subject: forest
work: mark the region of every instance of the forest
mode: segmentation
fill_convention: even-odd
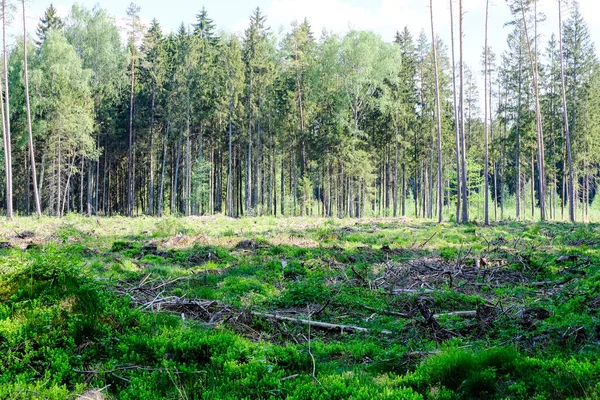
[[[182,24],[177,32],[164,33],[157,19],[143,27],[138,5],[128,6],[125,32],[118,27],[115,18],[98,6],[90,10],[76,4],[64,21],[50,5],[35,32],[18,40],[4,58],[3,90],[4,136],[2,202],[6,215],[138,215],[317,216],[335,217],[400,216],[454,221],[524,219],[589,221],[593,214],[600,149],[598,101],[600,74],[594,44],[577,3],[557,2],[562,20],[548,22],[537,10],[537,1],[509,1],[514,21],[507,21],[507,50],[500,54],[483,45],[480,66],[463,63],[463,4],[452,4],[452,44],[443,43],[431,25],[430,33],[399,29],[395,38],[382,38],[373,32],[352,30],[342,35],[325,31],[317,38],[308,20],[293,23],[285,33],[274,34],[260,8],[254,11],[242,36],[221,32],[203,8],[192,25]],[[548,41],[538,39],[538,23],[557,25]],[[447,13],[447,3],[430,12]]]
[[[486,10],[473,31],[473,3],[462,0],[421,0],[421,12],[430,23],[417,32],[401,25],[390,38],[368,30],[316,31],[307,17],[275,29],[262,8],[255,8],[238,34],[223,30],[202,5],[176,31],[165,28],[133,2],[117,16],[100,6],[73,5],[69,12],[50,4],[39,21],[25,1],[0,0],[2,39],[0,100],[3,140],[0,159],[0,400],[237,399],[573,400],[600,399],[600,147],[600,64],[592,38],[596,27],[588,24],[576,0],[479,0]],[[506,46],[493,50],[490,26],[502,23]],[[495,13],[502,7],[510,17],[501,22]],[[476,55],[465,37],[480,41]]]

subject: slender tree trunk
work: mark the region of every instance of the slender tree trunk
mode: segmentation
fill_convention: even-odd
[[[574,177],[571,149],[571,141],[570,136],[568,116],[566,94],[565,74],[564,71],[564,59],[562,33],[563,26],[562,23],[562,6],[561,4],[562,0],[558,0],[559,12],[559,49],[560,59],[561,81],[564,128],[565,136],[567,161],[569,173],[568,175],[567,194],[569,205],[569,219],[573,224],[575,221],[575,214],[574,201],[575,197],[574,188]],[[562,202],[564,211],[564,202],[565,196],[563,192],[563,197]]]
[[[457,222],[461,220],[460,213],[461,215],[461,152],[460,133],[459,116],[457,98],[456,79],[455,56],[454,27],[454,21],[453,4],[454,0],[449,0],[450,6],[451,43],[452,65],[453,98],[454,118],[456,165],[456,172],[457,176],[456,183],[457,198],[456,209],[456,220]]]
[[[57,193],[56,197],[57,205],[56,212],[58,217],[61,217],[61,196],[62,192],[61,187],[62,173],[61,169],[62,163],[62,148],[61,137],[59,134],[58,141],[58,151],[57,174]]]
[[[182,143],[181,137],[182,133],[180,132],[177,143],[175,161],[173,176],[173,187],[171,195],[171,215],[175,215],[176,211],[181,208],[178,205],[178,196],[177,198],[179,183],[179,173],[181,157],[181,149]]]
[[[94,215],[98,215],[99,207],[100,207],[99,202],[99,197],[100,175],[100,156],[98,155],[98,160],[95,161],[95,178],[94,182],[93,213]],[[100,137],[102,133],[98,132],[96,140],[96,144],[98,153],[99,155],[101,153],[100,142]]]
[[[185,142],[186,150],[185,156],[186,172],[185,183],[184,216],[190,216],[191,212],[191,177],[192,173],[191,156],[190,126],[189,117],[189,113],[188,111],[186,134],[186,144]]]
[[[27,46],[26,13],[25,0],[22,1],[23,15],[24,45],[24,77],[25,87],[26,107],[28,128],[29,154],[31,165],[34,199],[36,207],[36,214],[39,218],[41,215],[41,205],[37,182],[37,178],[35,154],[32,131],[31,110],[30,106],[29,91],[28,65],[27,54]]]
[[[192,177],[191,144],[190,135],[191,137],[191,129],[190,127],[191,111],[190,90],[189,85],[186,91],[186,100],[187,104],[186,111],[186,145],[185,162],[186,168],[185,175],[184,215],[189,217],[191,214],[191,187]],[[189,72],[190,67],[188,64],[188,75],[187,79],[189,83]],[[201,148],[200,157],[203,157],[202,150],[202,146]],[[200,138],[200,143],[202,142],[202,138]]]
[[[532,219],[535,218],[535,196],[534,192],[535,182],[535,165],[534,152],[532,149],[531,156],[531,203]]]
[[[90,217],[93,213],[94,212],[93,207],[93,194],[94,176],[92,172],[92,161],[88,160],[88,171],[87,194],[87,217]]]
[[[12,173],[12,162],[10,112],[9,80],[8,79],[8,58],[6,28],[6,17],[7,13],[6,4],[6,0],[2,0],[2,11],[3,39],[4,61],[4,78],[5,88],[4,86],[5,95],[4,99],[6,112],[4,121],[5,137],[6,178],[7,218],[12,219],[13,217],[13,196]]]
[[[248,113],[249,111],[248,130],[248,141],[247,160],[246,183],[246,208],[248,211],[251,209],[252,189],[252,133],[253,119],[252,102],[252,98],[253,82],[252,77],[250,77],[249,86]]]
[[[398,132],[396,132],[395,141],[395,150],[393,178],[394,179],[393,186],[393,216],[396,217],[398,216],[398,211],[399,201],[398,197],[399,193],[399,183],[398,185],[399,177],[399,143]]]
[[[29,173],[30,171],[29,165],[28,154],[26,153],[23,160],[24,160],[24,164],[23,166],[26,173],[25,194],[25,211],[27,216],[31,215],[31,192],[30,194],[31,186],[31,177]]]
[[[461,162],[462,164],[462,217],[461,221],[466,224],[469,220],[469,216],[467,188],[467,172],[466,149],[466,141],[464,121],[464,65],[463,48],[464,44],[463,35],[463,13],[462,0],[459,0],[459,35],[460,57],[460,68],[459,72],[460,76],[460,113],[461,135],[461,142],[462,150],[461,154],[462,158]]]
[[[516,158],[515,162],[516,166],[516,219],[520,220],[521,214],[521,142],[520,138],[521,130],[520,122],[522,99],[522,68],[521,59],[522,61],[521,44],[519,47],[519,63],[518,86],[518,102],[516,124],[517,137],[516,138]],[[519,40],[522,44],[522,34],[520,34]]]
[[[161,172],[161,176],[159,192],[158,203],[158,216],[161,217],[163,216],[164,208],[164,192],[165,182],[166,164],[168,139],[169,135],[170,122],[167,122],[167,126],[165,131],[165,135],[163,145],[163,150]]]
[[[85,173],[84,175],[85,170],[85,166],[84,165],[85,159],[82,154],[81,159],[80,180],[80,214],[84,215],[84,180]]]
[[[442,154],[441,113],[439,89],[439,82],[438,69],[436,45],[436,40],[434,28],[433,7],[433,0],[430,0],[430,13],[431,23],[432,45],[434,68],[435,81],[436,103],[437,125],[438,145],[437,149],[438,155],[438,222],[443,223],[443,205],[444,201],[443,190],[443,173]]]
[[[129,125],[129,140],[128,163],[127,192],[127,214],[129,217],[133,216],[134,190],[133,192],[133,123],[134,109],[135,87],[135,51],[132,47],[131,74],[130,106]]]
[[[107,187],[108,153],[108,143],[106,143],[104,149],[104,168],[103,173],[102,196],[102,210],[103,216],[107,216],[107,204],[108,206],[107,198],[108,194],[107,191]],[[42,163],[42,171],[43,169],[43,161]]]
[[[155,171],[154,146],[154,135],[155,113],[155,95],[156,89],[154,80],[152,84],[151,105],[151,111],[150,132],[149,143],[150,161],[150,165],[148,191],[148,212],[152,217],[155,213],[154,198],[154,175]]]
[[[12,168],[10,155],[11,153],[11,143],[10,135],[6,128],[4,101],[4,96],[2,84],[3,78],[0,74],[0,110],[2,121],[3,144],[5,168],[5,190],[7,217],[10,218],[8,210],[12,210],[12,182],[11,184]]]
[[[282,155],[281,160],[281,177],[280,181],[281,189],[281,195],[280,199],[281,207],[281,215],[284,216],[285,214],[285,191],[284,174],[285,170],[284,163],[284,158]]]
[[[61,208],[60,207],[60,212],[59,214],[61,217],[65,215],[65,206],[68,214],[69,210],[69,195],[71,190],[70,183],[72,175],[72,172],[74,168],[75,156],[73,156],[73,160],[69,164],[69,169],[68,167],[69,172],[67,176],[66,184],[65,185],[64,196]]]
[[[233,185],[232,154],[232,123],[233,103],[234,102],[230,101],[229,108],[229,116],[228,139],[228,167],[227,190],[227,214],[229,217],[233,217],[233,195],[232,191],[233,189]]]
[[[485,110],[484,115],[485,134],[484,177],[484,184],[485,188],[484,193],[484,221],[485,225],[489,225],[489,136],[488,113],[488,30],[489,8],[489,0],[486,0],[485,32],[484,59],[484,90],[485,94],[484,107]]]
[[[541,109],[539,91],[537,64],[536,61],[537,55],[534,55],[534,50],[532,50],[529,36],[523,0],[521,0],[521,10],[524,27],[530,62],[531,69],[533,77],[533,85],[536,109],[536,116],[538,164],[539,189],[540,205],[540,218],[543,222],[546,218],[545,205],[545,177],[544,154],[543,131]],[[537,15],[534,15],[534,19],[537,28]],[[534,0],[534,4],[537,4],[537,0]],[[533,38],[535,39],[537,44],[537,38]]]

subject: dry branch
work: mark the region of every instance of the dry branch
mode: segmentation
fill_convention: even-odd
[[[450,317],[457,316],[463,318],[475,318],[477,315],[477,310],[471,310],[467,311],[457,311],[445,313],[435,314],[434,313],[433,318]]]
[[[286,321],[291,322],[298,323],[309,326],[326,330],[339,330],[341,333],[346,332],[354,332],[369,333],[373,331],[370,329],[356,326],[346,325],[334,324],[303,319],[297,318],[288,317],[274,314],[252,311],[251,314],[255,316],[270,319],[281,321]],[[383,333],[381,334],[391,335],[392,331],[387,330],[383,330],[379,332]]]

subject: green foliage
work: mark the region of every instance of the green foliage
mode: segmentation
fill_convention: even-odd
[[[399,224],[383,221],[260,219],[232,220],[219,217],[204,220],[190,219],[104,219],[100,222],[71,215],[66,221],[23,219],[0,227],[0,234],[9,237],[34,225],[37,237],[53,237],[55,242],[26,251],[0,248],[0,395],[11,398],[66,398],[102,386],[114,398],[187,398],[299,398],[504,399],[597,398],[600,394],[600,365],[596,358],[597,295],[600,284],[595,226],[511,223],[492,227],[445,225],[437,236],[430,224]],[[162,296],[222,301],[235,312],[213,324],[201,318],[197,322],[188,310],[169,313],[144,311],[122,289],[145,280],[148,288],[161,285]],[[419,277],[435,288],[434,292],[392,295],[386,286],[376,286],[382,276],[406,279],[396,268],[422,256],[430,267]],[[472,263],[462,262],[462,274],[455,275],[452,288],[445,277],[437,278],[436,268],[454,265],[468,254],[469,258],[505,259],[509,266],[488,265],[480,269],[495,274],[485,289],[479,280],[467,281],[463,275],[474,274]],[[355,333],[309,328],[304,324],[250,315],[249,310],[303,319],[369,328],[370,332]],[[416,306],[416,298],[431,311],[444,331],[437,331],[426,323]],[[478,318],[439,315],[458,310],[478,310]],[[571,279],[568,283],[530,287],[527,282]],[[154,238],[163,220],[171,236]],[[237,246],[237,236],[252,239],[253,246]],[[322,238],[340,231],[333,243],[324,244]],[[446,331],[455,333],[455,339],[437,338]],[[517,250],[525,265],[512,257]],[[502,281],[505,273],[517,280]],[[395,245],[390,249],[381,249],[387,242]],[[566,254],[574,259],[556,261]],[[396,287],[409,286],[399,281]],[[236,236],[222,236],[229,231]]]
[[[300,281],[293,281],[289,283],[285,291],[281,295],[279,301],[282,306],[287,307],[305,306],[311,304],[323,304],[329,298],[331,291],[328,287],[324,285],[321,279],[311,278],[306,278]]]

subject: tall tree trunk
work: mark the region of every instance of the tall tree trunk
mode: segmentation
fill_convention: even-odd
[[[441,113],[439,89],[439,83],[438,68],[436,46],[436,41],[434,29],[433,8],[433,0],[430,0],[430,13],[431,23],[432,45],[435,78],[436,104],[437,123],[438,145],[437,152],[438,150],[438,222],[443,223],[443,204],[444,203],[443,188],[442,141],[441,126]]]
[[[108,153],[108,143],[106,143],[104,149],[104,168],[103,173],[102,196],[102,210],[103,216],[107,216],[107,204],[108,206],[107,197],[108,197],[107,188]],[[42,162],[42,172],[43,170],[43,160]]]
[[[62,161],[62,148],[61,137],[59,134],[58,141],[58,152],[57,173],[57,177],[56,182],[57,188],[56,203],[57,201],[56,213],[58,217],[61,217],[61,187],[62,173],[61,169]]]
[[[540,218],[543,222],[546,218],[545,205],[545,177],[543,131],[541,110],[538,79],[537,56],[532,49],[530,41],[523,0],[521,0],[521,10],[530,63],[533,79],[533,86],[535,99],[536,113],[537,146],[538,158],[539,195],[540,199]],[[534,15],[534,21],[537,31],[537,15]],[[534,0],[534,4],[537,5],[537,0]],[[537,37],[534,38],[537,44]]]
[[[248,141],[247,160],[246,183],[246,208],[248,211],[251,209],[252,189],[252,133],[253,121],[252,100],[252,96],[253,84],[252,77],[250,77],[249,88],[248,113],[249,111],[248,132]]]
[[[177,206],[178,200],[177,194],[178,194],[179,173],[181,157],[181,149],[182,143],[181,137],[182,133],[180,132],[177,142],[176,151],[175,162],[173,174],[173,181],[171,197],[171,210],[170,208],[171,215],[175,215],[176,211],[181,208]]]
[[[155,95],[156,89],[154,80],[152,84],[151,105],[151,113],[150,130],[149,145],[150,159],[148,191],[148,212],[152,217],[155,213],[154,198],[154,175],[155,171],[154,148],[154,135],[155,113]]]
[[[233,103],[234,102],[230,101],[229,108],[229,116],[228,139],[228,167],[227,190],[227,214],[229,217],[233,217],[233,177],[232,162],[233,158],[232,153],[232,123]]]
[[[191,111],[190,90],[188,84],[186,100],[187,101],[186,114],[186,151],[185,158],[186,170],[185,185],[184,214],[186,216],[190,216],[191,212],[191,183],[192,179],[191,142],[190,138],[191,132],[190,127]],[[202,157],[202,151],[199,156]],[[189,81],[189,73],[188,75],[188,83]],[[188,66],[188,72],[190,67]]]
[[[398,185],[399,177],[399,141],[398,132],[396,132],[395,141],[394,167],[393,176],[394,181],[393,186],[393,216],[396,217],[398,216],[399,199],[398,200],[399,190],[399,183]]]
[[[3,39],[4,61],[4,78],[5,88],[4,86],[5,95],[4,99],[5,109],[4,127],[5,131],[5,148],[6,170],[6,199],[7,207],[6,212],[9,219],[13,219],[13,196],[12,173],[12,161],[10,115],[10,104],[8,70],[8,58],[6,28],[6,17],[7,13],[6,4],[6,0],[2,0],[2,11]]]
[[[281,208],[281,215],[284,216],[285,214],[285,189],[284,174],[285,170],[284,163],[284,158],[282,155],[281,160],[281,180],[280,178],[281,192],[280,200]]]
[[[467,173],[466,150],[466,141],[464,119],[464,64],[463,49],[464,45],[463,34],[463,13],[462,0],[459,0],[459,35],[460,57],[460,68],[459,72],[460,76],[460,113],[461,135],[461,143],[462,149],[461,153],[462,161],[461,159],[462,169],[462,216],[461,221],[466,224],[469,220],[469,216],[467,188]]]
[[[571,143],[567,107],[565,78],[564,67],[564,59],[562,33],[563,26],[562,23],[562,8],[561,4],[562,0],[558,0],[559,12],[559,49],[560,59],[561,83],[564,127],[565,137],[567,162],[569,171],[567,189],[567,196],[569,203],[569,219],[573,224],[575,221],[575,214],[574,201],[575,197],[574,188],[574,177],[571,149]],[[564,205],[565,195],[563,192],[562,201],[563,209],[564,211]]]
[[[532,149],[531,156],[531,205],[532,219],[535,218],[535,196],[534,192],[535,182],[535,165],[534,152]]]
[[[454,27],[454,21],[453,4],[454,0],[449,0],[450,6],[451,41],[452,69],[453,95],[454,120],[455,134],[456,169],[457,178],[456,183],[457,198],[456,209],[456,220],[457,222],[461,220],[460,213],[461,215],[461,178],[461,151],[460,134],[459,115],[457,99],[456,79],[455,56]]]
[[[7,217],[9,217],[8,210],[12,209],[12,194],[11,196],[12,188],[11,178],[12,174],[12,168],[10,156],[11,152],[11,143],[10,135],[6,129],[3,87],[2,86],[3,77],[0,74],[0,110],[2,121],[3,145],[4,152],[5,170],[5,190]]]
[[[29,154],[31,165],[34,199],[36,207],[36,214],[39,218],[41,215],[41,205],[37,182],[37,178],[35,154],[32,131],[31,110],[30,106],[29,89],[28,67],[27,52],[27,41],[26,18],[26,13],[25,0],[23,0],[22,3],[23,13],[24,47],[24,77],[25,87],[26,107],[28,128]],[[5,53],[5,59],[7,54]]]
[[[84,166],[85,159],[82,154],[81,159],[80,180],[80,214],[84,215],[84,184],[85,178],[84,180],[85,174],[84,175],[85,170],[85,164]]]
[[[486,0],[485,32],[484,59],[484,83],[485,89],[484,106],[485,110],[484,115],[485,134],[484,177],[484,184],[485,188],[484,193],[484,221],[485,225],[489,225],[489,137],[488,114],[488,39],[488,30],[489,8],[489,0]]]
[[[522,66],[521,61],[522,57],[521,48],[521,44],[519,47],[519,63],[518,86],[518,102],[516,124],[517,137],[516,138],[516,154],[515,158],[516,170],[516,219],[519,220],[521,216],[521,140],[520,136],[521,132],[520,119],[521,115],[522,95]],[[522,35],[520,32],[519,41],[522,42]]]
[[[164,194],[165,180],[166,168],[167,150],[168,140],[169,134],[170,122],[167,122],[167,126],[165,131],[165,135],[163,143],[163,150],[161,172],[161,176],[159,192],[158,203],[158,216],[161,217],[163,216],[164,208]]]
[[[129,139],[128,162],[127,192],[127,214],[130,218],[133,214],[134,193],[133,184],[133,124],[134,108],[135,86],[135,51],[132,43],[131,78],[130,103],[129,124]]]
[[[100,158],[99,154],[101,153],[100,142],[101,133],[99,131],[96,138],[96,146],[98,153],[98,160],[95,161],[95,172],[94,189],[93,206],[94,204],[93,211],[94,215],[98,215],[99,207],[99,197],[100,175]]]
[[[92,161],[88,160],[88,171],[87,194],[87,214],[86,212],[87,217],[90,217],[93,213],[93,194],[94,176],[92,172]]]

